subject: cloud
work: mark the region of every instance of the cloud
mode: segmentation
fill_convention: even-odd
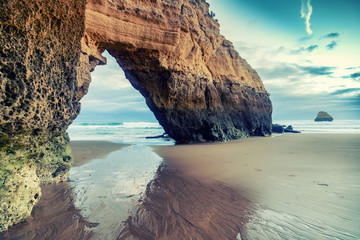
[[[301,9],[300,14],[301,12],[301,18],[304,18],[305,20],[306,32],[311,35],[314,32],[311,29],[310,19],[312,14],[313,9],[311,5],[311,0],[301,0]]]
[[[360,81],[360,72],[356,72],[349,75],[345,76],[343,76],[344,79],[349,78],[351,78],[355,81]]]
[[[334,92],[330,94],[334,95],[341,95],[349,93],[358,93],[360,92],[360,88],[347,88],[349,89],[343,89],[337,90]]]
[[[357,72],[352,74],[349,76],[355,80],[360,80],[360,72]]]
[[[314,66],[298,66],[300,69],[312,75],[322,75],[320,76],[328,75],[332,75],[333,73],[334,72],[330,70],[334,70],[337,68],[335,67],[319,66],[320,67]]]
[[[311,52],[315,49],[318,48],[318,45],[312,45],[305,49],[306,51]]]
[[[326,45],[327,49],[330,50],[334,49],[337,45],[338,45],[336,41],[332,41],[330,44]]]
[[[302,42],[300,43],[305,42],[312,39],[314,37],[310,36],[306,36],[306,37],[299,38],[298,41],[298,42]]]
[[[293,50],[289,52],[292,54],[299,54],[303,52],[311,52],[315,50],[317,47],[318,49],[318,45],[311,45],[306,48],[302,47],[296,50]]]
[[[350,70],[360,68],[360,66],[358,67],[350,67],[346,68],[346,70]]]
[[[339,33],[335,32],[331,33],[328,34],[323,36],[322,38],[337,38],[341,35]]]

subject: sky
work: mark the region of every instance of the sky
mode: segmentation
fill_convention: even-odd
[[[207,0],[210,4],[210,10],[216,14],[215,18],[219,21],[221,34],[231,41],[239,53],[258,73],[271,96],[274,120],[311,120],[315,118],[318,111],[326,111],[336,119],[360,119],[360,1],[355,0],[224,0]],[[98,66],[92,74],[92,81],[88,95],[83,98],[80,119],[112,119],[120,121],[156,121],[153,115],[147,107],[143,98],[130,84],[126,79],[121,69],[106,52],[104,56],[108,58],[108,66]]]

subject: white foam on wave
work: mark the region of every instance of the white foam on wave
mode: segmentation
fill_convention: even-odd
[[[278,120],[273,122],[275,123],[288,126],[288,125],[292,125],[293,129],[300,131],[303,133],[329,133],[356,134],[360,134],[360,120],[335,120],[331,122],[316,122],[312,120]]]
[[[155,139],[147,139],[145,137],[162,135],[164,131],[160,124],[156,122],[102,122],[104,123],[96,122],[92,123],[88,122],[81,123],[75,123],[71,125],[68,130],[69,135],[71,140],[96,140],[111,141],[125,143],[164,144],[173,143],[167,139],[161,139],[163,138]]]

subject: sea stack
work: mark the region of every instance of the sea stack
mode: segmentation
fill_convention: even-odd
[[[321,112],[318,112],[317,116],[314,121],[318,122],[325,121],[333,121],[332,115],[331,117],[327,112],[323,111],[319,111]]]

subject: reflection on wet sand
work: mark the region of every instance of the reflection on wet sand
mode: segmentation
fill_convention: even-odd
[[[200,180],[196,178],[183,175],[176,168],[167,166],[158,155],[154,153],[150,147],[133,145],[114,152],[101,159],[96,159],[73,168],[69,174],[70,182],[43,186],[42,191],[43,195],[39,203],[34,209],[30,218],[0,235],[0,239],[17,239],[22,240],[37,239],[74,239],[166,239],[235,239],[245,233],[244,227],[251,212],[250,202],[226,184],[211,180]]]
[[[157,154],[147,145],[130,145],[71,169],[69,175],[70,183],[43,186],[43,196],[33,212],[31,218],[0,235],[0,239],[102,239],[243,239],[281,240],[286,239],[346,239],[351,240],[360,239],[360,207],[360,174],[359,147],[360,135],[303,134],[268,138],[253,138],[225,143],[188,145],[154,148]]]
[[[248,220],[248,216],[250,213],[250,202],[240,195],[239,193],[223,183],[214,181],[201,181],[197,179],[184,176],[177,170],[162,163],[158,169],[156,178],[147,185],[145,196],[139,202],[133,215],[129,217],[125,224],[125,226],[118,239],[234,239],[241,237],[245,231],[244,227]]]
[[[92,234],[91,232],[91,228],[96,226],[96,223],[91,223],[82,217],[79,211],[74,206],[72,193],[68,183],[61,183],[59,184],[54,184],[42,186],[42,197],[38,204],[35,207],[30,217],[25,221],[12,227],[7,231],[0,234],[0,239],[17,240],[24,240],[33,239],[40,240],[44,239],[73,240],[82,240],[91,239]]]

